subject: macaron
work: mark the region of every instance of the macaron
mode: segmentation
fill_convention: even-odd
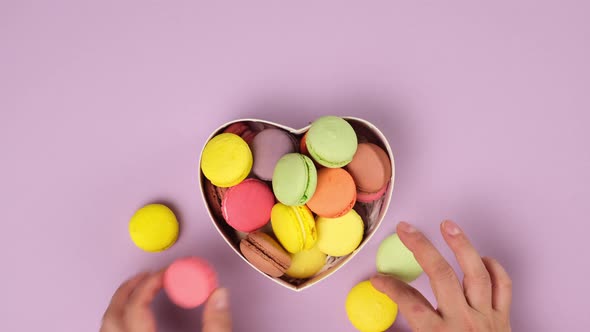
[[[267,234],[260,232],[249,233],[247,238],[240,241],[240,250],[246,259],[254,266],[261,271],[273,277],[282,277],[291,265],[291,257],[272,237]]]
[[[246,180],[235,186],[230,188],[225,194],[222,204],[222,213],[224,218],[229,225],[235,229],[242,232],[251,232],[260,228],[267,224],[270,220],[271,212],[275,202],[273,194],[268,185],[260,180],[251,178]]]
[[[319,250],[318,246],[314,246],[314,247],[308,250],[304,250],[290,256],[292,260],[290,268],[285,272],[290,277],[302,279],[309,278],[315,275],[323,268],[326,263],[327,255]]]
[[[373,287],[370,281],[363,281],[352,288],[347,296],[345,305],[347,314],[350,321],[358,331],[369,332],[378,332],[385,331],[393,325],[397,316],[398,308],[397,304],[386,295],[380,292]]]
[[[271,223],[274,234],[285,249],[291,253],[297,253],[303,250],[311,249],[315,244],[317,240],[317,236],[314,217],[311,211],[305,205],[301,206],[288,206],[281,203],[276,203],[272,209],[271,214]]]
[[[206,144],[201,157],[201,168],[205,177],[218,187],[228,187],[235,186],[246,178],[252,169],[253,159],[251,151],[247,143],[240,137],[234,134],[228,133],[223,133],[214,137]]]
[[[223,219],[222,208],[222,202],[226,192],[227,192],[228,188],[217,187],[211,183],[208,179],[204,179],[204,191],[205,197],[212,212],[215,217]]]
[[[245,141],[249,144],[253,141],[258,132],[254,127],[249,124],[251,123],[243,122],[237,122],[228,126],[224,131],[224,133],[231,133],[241,137]]]
[[[397,234],[393,234],[382,241],[377,252],[376,260],[377,270],[382,273],[391,275],[405,282],[411,282],[417,279],[423,272],[422,268],[415,258],[413,254],[403,243]]]
[[[358,190],[367,193],[374,193],[379,191],[392,179],[392,163],[386,152],[382,148],[375,144],[371,143],[360,143],[352,160],[345,168],[350,173],[354,180]]]
[[[166,270],[163,277],[163,286],[166,293],[172,302],[180,307],[188,309],[197,307],[206,301],[210,294],[217,288],[218,284],[216,274],[214,270],[208,262],[203,259],[196,257],[188,257],[179,259],[172,263]]]
[[[272,180],[272,187],[277,200],[286,205],[293,206],[303,205],[308,202],[315,192],[317,183],[317,171],[313,164],[313,161],[308,157],[298,153],[289,153],[280,158],[275,167]]]
[[[369,193],[360,191],[357,190],[357,202],[366,203],[370,203],[375,201],[383,197],[387,191],[389,183],[386,184],[386,185],[382,187],[379,191],[373,193]]]
[[[292,135],[282,129],[270,128],[262,131],[253,139],[250,145],[253,155],[254,162],[252,172],[259,178],[266,181],[272,180],[275,167],[279,159],[286,154],[296,152],[296,142]]]
[[[148,252],[157,252],[165,250],[172,246],[177,240],[179,232],[179,225],[176,217],[172,211],[164,205],[160,204],[150,204],[138,209],[131,218],[129,222],[128,228],[130,236],[135,245],[141,249]]]
[[[341,217],[335,218],[330,218],[320,217],[316,218],[316,227],[318,235],[318,249],[328,255],[337,257],[347,255],[353,252],[360,244],[362,240],[364,231],[364,224],[362,219],[358,213],[354,210],[350,210],[348,213]]]
[[[342,118],[334,116],[325,116],[318,119],[312,123],[306,137],[306,147],[313,159],[323,166],[334,168],[342,167],[348,164],[352,160],[357,148],[357,136],[352,126]]]
[[[307,206],[315,213],[321,217],[334,218],[342,216],[352,209],[356,201],[357,192],[354,180],[350,174],[345,170],[341,168],[323,168],[318,171],[316,189],[311,199],[307,202]]]

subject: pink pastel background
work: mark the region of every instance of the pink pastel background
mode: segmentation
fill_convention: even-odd
[[[236,331],[353,331],[343,308],[348,289],[374,272],[374,257],[380,240],[393,231],[397,220],[409,220],[427,233],[451,258],[438,233],[438,222],[450,217],[462,224],[482,254],[497,257],[514,277],[513,331],[583,331],[590,325],[588,310],[590,183],[590,26],[588,1],[234,1],[1,1],[0,8],[0,175],[2,291],[0,331],[96,331],[111,294],[122,280],[141,270],[161,268],[179,256],[200,255],[210,260],[219,271],[221,284],[231,289]],[[209,221],[197,187],[198,154],[210,132],[225,122],[239,117],[260,117],[298,128],[327,113],[362,117],[378,125],[390,140],[397,162],[397,181],[390,211],[377,235],[367,248],[333,277],[299,294],[282,288],[253,271],[226,246]],[[127,234],[127,221],[136,208],[150,202],[169,202],[183,224],[179,242],[165,253],[147,254],[134,247]],[[201,311],[176,309],[162,293],[154,305],[162,331],[198,331]],[[433,299],[425,276],[414,284]],[[402,318],[391,331],[408,331]]]

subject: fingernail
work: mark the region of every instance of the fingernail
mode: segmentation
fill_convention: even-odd
[[[417,229],[410,224],[406,222],[403,221],[398,224],[398,229],[405,233],[413,233],[417,232]]]
[[[449,220],[447,220],[443,222],[443,228],[446,233],[452,236],[455,236],[461,233],[463,233],[462,232],[458,225],[451,221]]]
[[[224,288],[220,288],[213,294],[212,303],[214,308],[217,310],[227,310],[229,306],[229,294],[228,290]]]

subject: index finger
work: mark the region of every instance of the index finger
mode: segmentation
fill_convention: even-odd
[[[420,265],[428,276],[439,306],[439,310],[443,315],[449,309],[456,308],[459,306],[468,306],[460,283],[457,276],[451,266],[429,240],[418,230],[406,222],[400,222],[397,227],[397,231],[400,239],[413,254]]]
[[[136,288],[131,295],[129,299],[128,304],[130,308],[149,307],[159,290],[163,287],[163,276],[164,270],[161,270],[150,275],[141,282]]]
[[[129,297],[137,286],[148,274],[147,272],[143,272],[131,278],[126,281],[116,290],[106,311],[105,312],[104,316],[111,314],[122,314],[125,305],[128,301]]]

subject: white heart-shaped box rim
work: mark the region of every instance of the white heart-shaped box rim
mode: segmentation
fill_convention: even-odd
[[[371,123],[363,119],[349,116],[343,116],[342,119],[360,122],[377,135],[384,144],[392,164],[392,175],[389,187],[386,193],[384,204],[381,208],[381,216],[372,232],[368,233],[361,243],[358,248],[331,268],[326,274],[315,280],[313,277],[307,282],[300,286],[296,286],[281,279],[272,277],[261,271],[246,259],[230,240],[217,223],[206,198],[204,189],[203,176],[200,166],[204,145],[199,156],[199,185],[202,199],[207,209],[211,221],[218,232],[229,246],[233,249],[236,254],[256,271],[278,284],[294,291],[301,291],[310,287],[328,278],[345,265],[359,252],[363,249],[380,227],[388,211],[394,186],[395,174],[395,166],[394,157],[389,142],[383,133],[375,126]],[[234,123],[243,122],[255,122],[274,126],[296,135],[300,135],[306,132],[310,128],[311,124],[300,129],[296,129],[270,121],[250,118],[240,119],[230,121],[219,127],[207,138],[205,145],[223,129]]]

